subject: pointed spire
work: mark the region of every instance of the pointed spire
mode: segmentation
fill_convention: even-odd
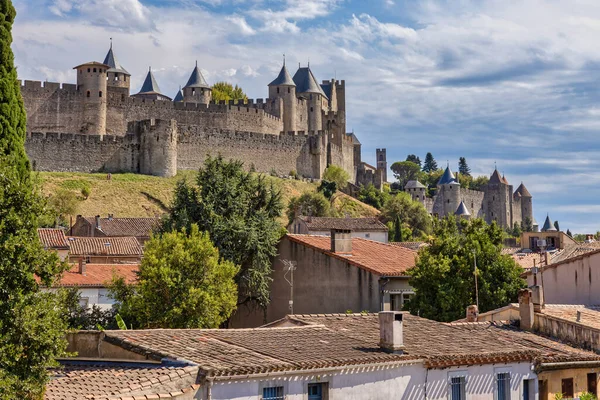
[[[532,197],[532,196],[523,183],[522,181],[520,185],[515,192],[516,193],[520,194],[523,197]]]
[[[322,88],[319,84],[309,67],[299,68],[295,74],[293,80],[297,88],[296,92],[299,94],[306,93],[314,93],[319,94],[323,96],[328,99],[328,97],[325,93]]]
[[[199,68],[198,67],[197,60],[196,63],[195,67],[190,76],[187,83],[184,87],[185,88],[210,88],[203,76]]]
[[[438,185],[449,184],[455,182],[456,182],[455,176],[452,172],[449,167],[449,162],[442,176],[438,182]]]
[[[548,232],[557,231],[557,230],[552,221],[550,220],[549,215],[548,213],[547,216],[541,231],[544,232]]]
[[[111,67],[106,72],[113,73],[121,73],[130,76],[127,70],[124,69],[119,62],[114,54],[113,49],[113,42],[111,37],[110,40],[110,47],[108,52],[105,58],[103,63]]]
[[[454,215],[459,216],[466,217],[471,216],[471,214],[468,209],[463,200],[461,202],[458,207],[454,214]]]
[[[492,184],[498,184],[503,183],[502,180],[502,179],[496,167],[490,178],[489,183]]]
[[[173,98],[173,102],[183,102],[184,100],[183,92],[181,86],[179,86],[179,89],[174,99]]]
[[[150,67],[147,75],[140,91],[138,94],[153,93],[161,94],[160,89]]]
[[[281,69],[279,75],[267,86],[296,86],[296,85],[290,75],[285,65],[285,60],[284,63]]]

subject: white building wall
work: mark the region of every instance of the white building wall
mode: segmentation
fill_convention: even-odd
[[[268,378],[261,380],[215,381],[211,387],[211,400],[262,400],[262,389],[266,387],[283,386],[286,400],[307,400],[307,388],[309,383],[327,382],[329,389],[327,400],[384,400],[392,399],[415,400],[448,400],[449,382],[450,374],[459,371],[465,372],[467,385],[466,392],[468,400],[492,400],[496,398],[496,373],[507,371],[511,373],[511,399],[523,399],[523,379],[536,379],[530,363],[521,363],[475,366],[460,368],[426,370],[420,362],[419,364],[396,366],[368,366],[346,370],[316,374],[310,374]],[[207,399],[207,389],[199,392],[199,399]],[[537,392],[537,379],[533,389]],[[534,394],[533,399],[538,397]]]
[[[350,235],[354,238],[361,238],[370,240],[384,243],[388,243],[388,232],[378,231],[372,232],[374,231],[352,231]],[[331,232],[329,231],[310,231],[309,234],[311,235],[330,236]]]
[[[80,292],[81,304],[86,304],[91,309],[93,305],[97,305],[100,309],[105,310],[111,309],[112,305],[116,302],[108,296],[108,289],[104,288],[78,288],[79,292]],[[58,289],[54,288],[50,289],[42,288],[42,291],[56,292]]]

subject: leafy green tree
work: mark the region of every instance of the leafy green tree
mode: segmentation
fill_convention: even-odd
[[[503,231],[494,223],[489,225],[481,219],[465,220],[450,216],[434,222],[434,236],[431,245],[420,250],[416,266],[409,270],[410,284],[415,290],[415,295],[409,304],[410,311],[423,317],[440,321],[452,321],[464,317],[465,308],[476,302],[475,285],[474,260],[476,256],[480,311],[485,312],[517,301],[518,291],[525,286],[525,281],[519,277],[523,271],[510,256],[501,254]]]
[[[308,191],[297,197],[293,197],[288,204],[287,215],[289,223],[293,221],[296,215],[302,215],[307,216],[309,215],[317,217],[325,217],[330,216],[331,206],[330,208],[330,203],[326,197],[320,192],[308,192]]]
[[[420,169],[419,165],[409,161],[403,161],[401,162],[396,162],[392,164],[391,169],[395,177],[398,181],[403,189],[407,182],[413,180],[418,180],[420,176]]]
[[[399,242],[403,241],[402,222],[400,218],[400,215],[397,215],[395,220],[394,223],[394,241]]]
[[[422,172],[430,173],[435,171],[438,170],[438,166],[432,154],[433,153],[428,152],[426,155],[422,170],[424,171]]]
[[[145,245],[145,253],[140,266],[139,279],[134,285],[135,290],[124,290],[125,283],[122,277],[113,279],[111,294],[118,303],[117,311],[127,324],[139,328],[217,328],[230,317],[236,306],[237,298],[237,290],[234,278],[240,269],[230,261],[220,259],[219,252],[211,241],[207,233],[200,232],[196,224],[192,224],[188,232],[167,232],[151,238]],[[129,295],[122,296],[123,292]]]
[[[460,157],[459,160],[459,173],[460,175],[471,176],[471,172],[470,169],[467,164],[466,159],[465,157]]]
[[[477,190],[481,191],[483,188],[483,186],[487,185],[489,182],[489,177],[485,176],[479,176],[471,180],[469,188],[473,190]]]
[[[347,186],[350,176],[345,170],[338,166],[334,165],[329,165],[324,171],[322,179],[331,182],[335,182],[338,189],[343,189]]]
[[[242,161],[226,161],[219,156],[207,158],[197,177],[197,188],[184,181],[177,185],[171,211],[164,221],[162,232],[169,232],[174,230],[190,232],[192,222],[197,224],[201,231],[206,231],[224,259],[228,260],[241,267],[235,279],[238,285],[239,303],[266,307],[269,301],[269,286],[271,279],[271,260],[277,253],[277,245],[285,230],[277,220],[283,209],[280,192],[264,176],[244,172]]]
[[[335,194],[337,190],[337,186],[336,182],[334,182],[326,180],[322,180],[318,188],[317,189],[318,192],[323,194],[327,199],[331,200]]]
[[[56,219],[56,225],[68,226],[69,222],[69,216],[76,214],[78,208],[79,202],[76,195],[72,191],[65,189],[60,189],[48,199],[48,203]]]
[[[556,221],[558,220],[554,221],[554,226],[557,231],[560,231],[560,229],[558,221]]]
[[[14,62],[14,57],[10,47],[12,40],[11,30],[16,12],[10,0],[1,0],[0,5],[0,210],[0,399],[38,399],[42,397],[45,384],[49,379],[47,368],[57,365],[55,358],[63,355],[66,347],[65,334],[66,325],[61,318],[55,295],[41,292],[35,276],[39,277],[43,285],[50,286],[55,276],[63,271],[66,266],[60,263],[56,254],[44,251],[37,236],[39,217],[47,212],[38,182],[33,181],[31,167],[24,148],[26,133],[26,116]]]
[[[533,230],[533,223],[531,219],[532,218],[526,217],[522,222],[521,227],[523,232],[532,232]]]
[[[248,97],[238,85],[233,86],[231,83],[223,82],[218,82],[213,85],[212,90],[212,100],[217,101],[242,100],[247,100]]]
[[[427,235],[431,232],[432,220],[429,214],[421,202],[413,201],[409,194],[404,192],[400,192],[389,198],[382,209],[382,216],[385,221],[397,221],[398,219],[408,226],[412,232],[413,237],[419,237]]]
[[[387,200],[390,196],[387,192],[376,189],[371,183],[366,186],[361,186],[357,194],[357,199],[362,202],[371,206],[379,210],[381,210]]]
[[[422,165],[421,161],[419,157],[413,154],[409,154],[406,159],[405,161],[407,161],[412,162],[416,164],[420,167],[422,166]]]
[[[520,224],[516,222],[515,222],[513,227],[512,234],[515,237],[520,237],[522,233],[522,229]]]
[[[77,288],[63,288],[58,291],[57,294],[63,317],[67,322],[69,329],[82,329],[86,330],[109,329],[117,329],[115,318],[116,313],[114,309],[103,310],[94,304],[91,309],[80,304],[81,291]]]

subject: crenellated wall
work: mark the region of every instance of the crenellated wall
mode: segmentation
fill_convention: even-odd
[[[461,188],[460,191],[461,201],[463,201],[467,207],[473,218],[479,218],[483,217],[483,210],[484,192],[463,188]]]

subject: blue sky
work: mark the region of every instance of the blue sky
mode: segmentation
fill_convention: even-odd
[[[422,158],[430,150],[440,165],[456,165],[460,156],[466,157],[474,174],[491,174],[495,164],[515,188],[523,181],[534,197],[535,218],[542,224],[547,212],[560,222],[561,228],[581,233],[600,231],[600,147],[598,138],[600,129],[600,3],[596,0],[476,0],[282,0],[13,0],[19,14],[13,32],[16,61],[21,79],[75,82],[72,67],[83,62],[103,59],[112,36],[118,59],[132,75],[132,92],[139,89],[148,66],[152,66],[163,93],[172,96],[186,82],[196,59],[210,84],[223,79],[241,85],[252,99],[267,97],[267,85],[279,71],[283,52],[293,73],[299,62],[304,66],[309,61],[317,79],[345,78],[347,88],[348,130],[354,130],[363,144],[363,160],[374,162],[375,148],[386,146],[389,164],[413,152]]]

